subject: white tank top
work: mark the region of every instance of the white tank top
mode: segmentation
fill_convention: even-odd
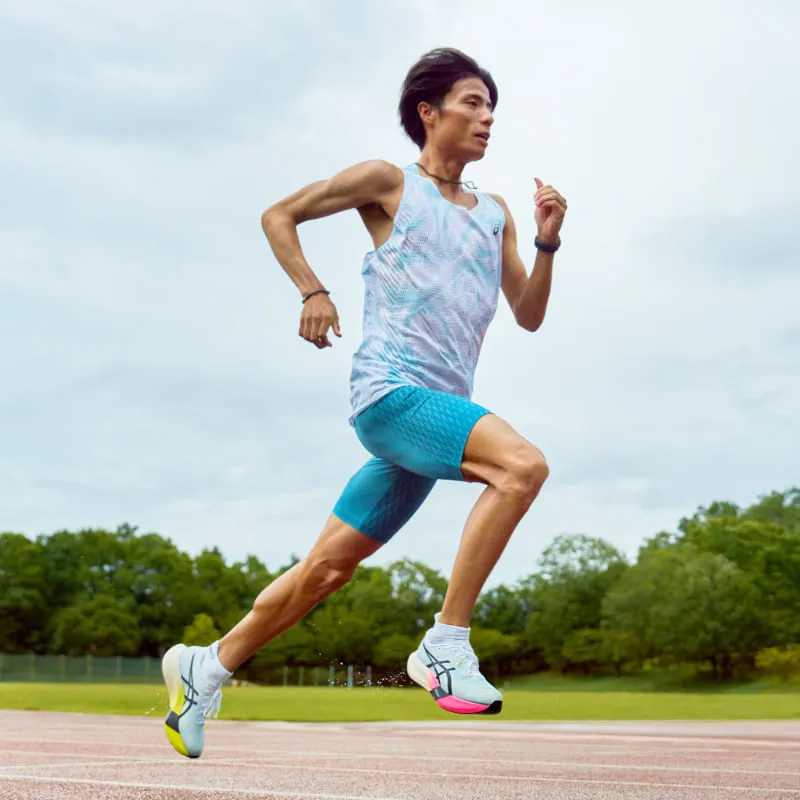
[[[351,425],[357,414],[393,389],[403,385],[413,385],[467,397],[472,395],[475,370],[487,327],[495,316],[501,282],[502,240],[505,218],[503,208],[487,194],[477,193],[478,203],[472,211],[445,199],[434,182],[422,176],[415,164],[404,168],[404,188],[390,238],[377,250],[366,253],[362,268],[365,290],[362,344],[353,356],[351,379]]]

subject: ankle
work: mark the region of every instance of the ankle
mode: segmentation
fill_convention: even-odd
[[[454,627],[469,629],[471,620],[471,614],[464,614],[454,613],[448,610],[444,609],[434,615],[435,622]]]
[[[216,641],[206,649],[207,656],[205,667],[207,669],[209,677],[216,683],[222,684],[232,676],[234,670],[228,670],[219,658],[219,646],[220,642]]]
[[[470,627],[452,625],[441,620],[441,615],[437,613],[435,617],[434,625],[429,630],[426,637],[433,643],[449,643],[469,642]]]

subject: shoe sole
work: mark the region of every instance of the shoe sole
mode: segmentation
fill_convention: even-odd
[[[181,737],[178,724],[178,716],[182,711],[185,697],[180,669],[180,656],[186,645],[177,644],[170,648],[162,659],[162,673],[169,695],[169,711],[164,724],[166,737],[175,750],[186,757],[195,758],[199,756],[189,753]]]
[[[407,665],[407,674],[417,685],[429,692],[439,707],[448,712],[460,714],[473,714],[492,715],[499,714],[502,709],[502,699],[487,705],[461,699],[445,693],[434,673],[421,662],[415,650],[408,658]]]

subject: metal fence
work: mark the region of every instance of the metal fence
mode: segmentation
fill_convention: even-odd
[[[60,655],[16,654],[0,654],[0,682],[63,682],[156,684],[162,681],[160,660],[155,658],[97,657],[90,655],[75,657]],[[363,671],[351,665],[331,665],[327,667],[279,666],[266,671],[258,684],[293,686],[322,686],[369,687],[373,685],[371,667],[367,666]]]

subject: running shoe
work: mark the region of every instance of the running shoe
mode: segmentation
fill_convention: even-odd
[[[176,751],[190,758],[199,758],[203,751],[207,721],[219,713],[222,696],[220,686],[210,680],[203,665],[208,656],[208,648],[178,644],[169,649],[162,659],[162,673],[168,690],[170,710],[165,721],[165,730],[167,738]]]
[[[444,710],[459,714],[499,714],[502,708],[502,695],[480,673],[478,659],[468,641],[460,642],[432,643],[426,634],[418,649],[410,654],[407,663],[407,673],[416,684],[430,692],[437,704]]]

